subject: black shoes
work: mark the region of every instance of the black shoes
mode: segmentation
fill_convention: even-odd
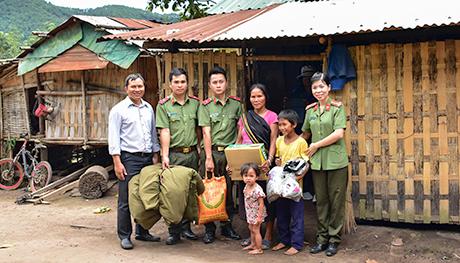
[[[326,250],[325,254],[329,257],[334,256],[337,252],[338,248],[338,244],[336,243],[329,243],[329,244]]]
[[[124,239],[122,239],[120,243],[121,247],[122,248],[126,250],[132,249],[133,247],[133,245],[131,241],[129,240],[131,239],[126,238]]]
[[[211,232],[205,232],[205,234],[203,238],[203,242],[206,244],[209,244],[214,242],[215,240],[215,234]]]
[[[172,234],[170,233],[166,241],[166,245],[173,245],[177,244],[180,240],[180,234]]]
[[[328,245],[326,244],[320,244],[318,243],[316,244],[312,247],[310,249],[310,253],[312,254],[316,254],[321,252],[327,249],[328,247]]]
[[[135,238],[137,240],[144,241],[155,242],[159,242],[161,240],[160,237],[154,236],[149,233],[145,233],[147,234],[140,235],[136,235]]]
[[[235,240],[240,240],[241,238],[241,236],[237,233],[236,232],[231,226],[222,227],[221,230],[221,235],[226,236],[224,237],[229,238]]]
[[[198,238],[198,236],[194,233],[192,231],[190,225],[190,223],[186,223],[182,225],[182,231],[181,233],[182,237],[183,237],[190,240],[197,240]]]

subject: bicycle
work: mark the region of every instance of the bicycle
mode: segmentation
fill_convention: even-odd
[[[37,143],[31,151],[27,150],[26,146],[28,142],[27,134],[21,134],[20,137],[25,139],[23,144],[18,152],[13,159],[9,158],[0,159],[0,170],[1,174],[0,179],[0,189],[11,190],[17,189],[21,184],[25,175],[29,181],[30,188],[33,193],[49,184],[52,174],[52,169],[50,164],[46,161],[39,161],[37,160],[40,148],[46,148],[46,146]],[[19,161],[22,159],[22,166]]]

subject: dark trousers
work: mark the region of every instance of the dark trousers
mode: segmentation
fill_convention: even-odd
[[[316,210],[317,208],[317,241],[319,244],[336,243],[340,243],[345,213],[345,206],[348,176],[348,167],[335,170],[313,170],[313,180],[315,188],[317,201]]]
[[[277,226],[280,242],[287,246],[291,246],[298,250],[303,249],[304,235],[304,203],[302,199],[298,202],[290,199],[279,197],[276,203]]]
[[[130,238],[132,232],[132,228],[131,217],[128,202],[128,186],[129,182],[133,176],[138,175],[143,167],[147,166],[152,164],[152,154],[148,154],[144,156],[139,156],[131,154],[127,152],[121,152],[121,161],[124,166],[127,173],[124,181],[118,180],[118,199],[117,222],[117,229],[118,235],[120,239]],[[136,224],[136,235],[143,235],[148,233],[148,230],[144,229],[140,225]]]
[[[169,153],[170,164],[173,165],[180,165],[191,168],[198,172],[199,164],[199,156],[197,151],[192,151],[188,153],[172,152]]]
[[[226,227],[231,226],[232,217],[235,213],[234,204],[232,194],[232,182],[226,171],[227,161],[225,155],[223,151],[221,152],[213,150],[212,153],[214,164],[214,176],[217,177],[224,176],[226,180],[227,189],[226,202],[226,209],[229,219],[228,221],[221,221],[220,224],[221,227]],[[201,152],[200,159],[201,163],[200,168],[200,174],[203,179],[207,175],[206,171],[205,162],[206,158],[204,148]],[[205,224],[205,231],[214,233],[216,229],[216,225],[212,222]]]

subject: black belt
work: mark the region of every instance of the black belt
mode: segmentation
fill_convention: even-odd
[[[152,155],[152,154],[150,151],[149,153],[145,152],[136,152],[132,153],[130,152],[122,151],[122,153],[128,154],[140,157],[147,157]]]
[[[175,152],[182,153],[186,154],[197,150],[196,145],[188,147],[176,147],[170,148],[170,152]]]
[[[220,152],[223,152],[227,146],[222,146],[212,145],[212,150]]]

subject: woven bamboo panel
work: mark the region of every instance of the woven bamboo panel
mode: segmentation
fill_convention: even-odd
[[[20,133],[26,133],[29,131],[28,122],[27,123],[28,117],[25,115],[29,112],[25,105],[25,98],[23,89],[19,87],[19,88],[12,90],[8,92],[2,92],[2,119],[3,129],[2,134],[4,138],[19,138]]]
[[[244,86],[243,63],[243,58],[235,53],[204,51],[203,52],[193,53],[188,53],[184,52],[178,53],[166,53],[161,57],[157,57],[157,66],[159,79],[160,97],[165,97],[171,93],[169,86],[169,73],[173,67],[182,67],[188,72],[189,94],[204,99],[208,97],[208,72],[215,66],[222,66],[227,72],[227,79],[228,83],[227,94],[242,97]]]
[[[357,80],[349,83],[345,90],[335,95],[344,101],[349,118],[346,138],[351,164],[352,195],[356,214],[363,219],[415,223],[460,223],[459,188],[460,175],[459,171],[460,117],[458,110],[460,106],[460,40],[446,40],[446,41],[399,44],[377,44],[353,47],[349,49],[357,69]]]

